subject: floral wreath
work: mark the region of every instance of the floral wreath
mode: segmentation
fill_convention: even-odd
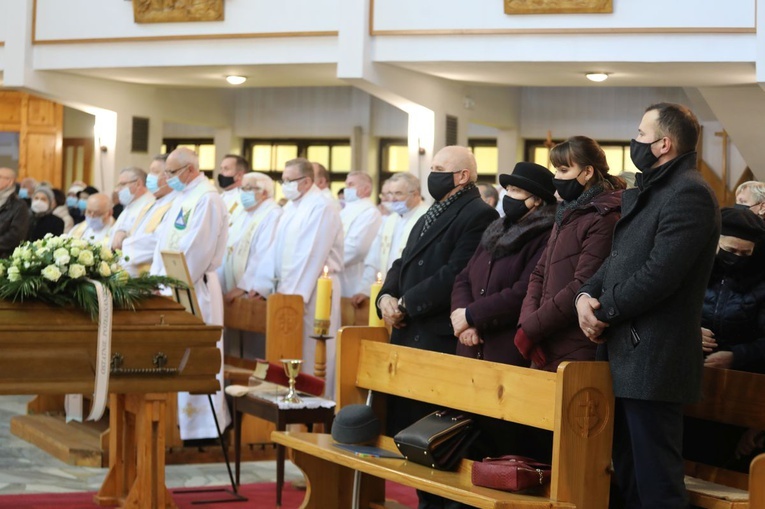
[[[137,302],[153,295],[162,286],[185,286],[182,282],[168,277],[143,275],[132,279],[121,265],[122,254],[119,250],[113,251],[106,245],[82,239],[47,234],[43,239],[24,243],[15,249],[10,258],[0,260],[0,299],[14,301],[36,300],[59,306],[76,306],[88,312],[94,320],[98,315],[98,304],[96,290],[91,281],[99,282],[111,292],[114,304],[118,308],[134,309]]]

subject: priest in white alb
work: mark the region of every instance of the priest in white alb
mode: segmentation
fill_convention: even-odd
[[[420,180],[411,173],[397,173],[387,181],[388,187],[387,200],[383,203],[391,212],[383,221],[374,241],[364,262],[364,271],[361,280],[360,289],[352,298],[354,305],[358,306],[369,298],[369,291],[372,283],[376,281],[379,272],[383,280],[394,261],[400,257],[413,227],[417,221],[427,210],[428,206],[422,199],[420,192]]]
[[[333,283],[329,336],[335,337],[340,324],[340,297],[341,291],[339,275],[343,268],[343,231],[339,213],[314,184],[313,167],[307,159],[297,158],[286,163],[282,178],[282,191],[289,202],[284,208],[284,213],[278,225],[274,245],[262,266],[265,273],[258,281],[271,281],[254,290],[264,297],[273,292],[301,295],[304,302],[303,372],[314,373],[316,340],[312,339],[316,302],[317,281],[326,266]],[[325,396],[334,399],[335,353],[336,338],[326,341],[327,358]]]
[[[189,273],[194,286],[202,317],[206,324],[222,326],[223,322],[223,298],[217,270],[221,265],[226,244],[228,227],[228,214],[224,203],[213,184],[199,170],[198,158],[194,152],[184,147],[175,150],[168,156],[165,169],[166,182],[177,194],[158,232],[158,241],[150,273],[154,275],[166,275],[165,269],[161,254],[162,250],[179,251],[184,254]],[[214,419],[206,395],[191,395],[187,393],[178,393],[178,418],[182,440],[217,438],[217,432]],[[212,396],[219,426],[222,431],[231,422],[223,391],[222,337],[217,346],[221,352],[220,371],[218,377],[221,389]]]
[[[156,199],[151,207],[122,243],[123,257],[128,260],[123,262],[123,267],[133,277],[149,272],[158,240],[158,231],[162,221],[166,215],[176,194],[167,184],[164,172],[167,154],[154,157],[149,167],[149,172],[146,178],[146,188]]]
[[[74,238],[86,240],[96,243],[100,243],[107,247],[110,246],[111,240],[110,233],[115,222],[112,211],[112,201],[111,197],[103,193],[96,193],[91,195],[87,198],[85,212],[85,221],[78,224],[69,232],[68,236]]]
[[[340,213],[344,234],[344,269],[341,277],[342,297],[350,299],[364,290],[362,278],[364,270],[364,261],[374,241],[382,220],[380,212],[370,198],[372,191],[372,179],[367,173],[359,171],[353,171],[348,174],[345,183],[345,206]],[[346,318],[345,324],[354,325],[354,320],[350,316]],[[350,301],[354,308],[360,307],[354,302]],[[365,290],[369,292],[369,285]]]
[[[248,161],[240,156],[232,154],[226,154],[221,161],[217,178],[218,184],[222,191],[221,196],[225,204],[230,217],[230,224],[232,224],[242,210],[240,199],[239,190],[242,184],[242,179],[244,175],[250,171],[250,165]]]
[[[138,167],[128,167],[120,171],[115,189],[118,195],[119,202],[123,205],[124,209],[116,221],[112,229],[112,238],[111,245],[112,249],[122,249],[124,239],[133,234],[156,200],[153,194],[149,192],[146,186],[147,173]]]
[[[274,182],[269,176],[258,172],[245,173],[239,189],[241,212],[230,224],[227,247],[223,263],[218,272],[223,286],[224,302],[230,304],[238,298],[262,298],[256,294],[255,287],[270,286],[272,276],[263,276],[263,271],[258,270],[266,254],[272,247],[276,228],[283,211],[274,200]],[[250,358],[265,358],[265,338],[263,334],[226,328],[224,332],[225,349],[228,354]],[[266,281],[257,284],[257,277],[266,277]]]

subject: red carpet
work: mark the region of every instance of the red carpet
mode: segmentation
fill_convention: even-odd
[[[276,483],[260,483],[240,486],[240,493],[250,500],[233,503],[215,503],[200,505],[192,505],[192,501],[207,500],[227,497],[226,493],[197,493],[173,494],[173,498],[179,509],[202,509],[275,508]],[[93,509],[99,507],[92,500],[94,493],[80,493],[63,494],[32,494],[0,496],[0,509]],[[417,508],[416,490],[390,482],[386,482],[386,497],[413,508]],[[305,492],[294,489],[290,484],[286,483],[282,496],[282,509],[297,509],[303,501]]]

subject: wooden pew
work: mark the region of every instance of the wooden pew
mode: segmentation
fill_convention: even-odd
[[[750,503],[752,508],[756,508],[765,507],[765,453],[763,453],[754,458],[751,464],[750,471]]]
[[[702,398],[700,402],[686,407],[685,414],[691,417],[739,426],[765,430],[765,375],[732,370],[704,367]],[[763,497],[761,489],[765,483],[765,465],[760,457],[756,472],[752,471],[749,475],[703,464],[686,461],[686,485],[692,505],[710,509],[754,509],[765,508],[765,501],[758,504],[754,503],[755,490],[750,491],[755,485],[760,489],[757,496]]]
[[[338,406],[364,402],[369,389],[374,391],[376,407],[389,394],[421,400],[438,405],[554,431],[552,477],[550,485],[537,494],[516,494],[474,486],[471,482],[472,461],[463,460],[456,472],[437,471],[405,460],[360,457],[335,447],[330,435],[316,433],[274,432],[271,439],[292,449],[293,461],[306,474],[308,487],[303,508],[347,508],[352,506],[351,487],[355,469],[360,472],[360,508],[393,507],[385,504],[384,481],[389,480],[480,508],[562,508],[603,509],[608,508],[614,403],[609,369],[606,363],[594,362],[563,363],[556,374],[387,344],[387,333],[383,328],[345,327],[338,334]],[[382,436],[377,443],[379,447],[395,450],[392,438]]]

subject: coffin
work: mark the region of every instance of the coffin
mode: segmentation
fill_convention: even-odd
[[[112,327],[112,368],[108,392],[127,394],[189,391],[195,393],[212,393],[220,389],[216,378],[221,366],[221,355],[215,343],[220,339],[221,327],[206,326],[202,320],[188,313],[180,305],[165,297],[152,297],[141,302],[136,310],[115,310]],[[0,300],[0,394],[58,394],[73,393],[92,394],[94,387],[97,335],[97,325],[88,314],[77,309],[56,307],[37,302],[16,303]]]

